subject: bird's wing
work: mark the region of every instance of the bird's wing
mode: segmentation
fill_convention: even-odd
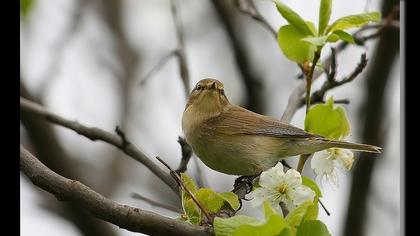
[[[258,114],[237,106],[232,106],[218,116],[208,120],[203,127],[208,127],[207,132],[221,133],[231,135],[240,134],[257,135],[261,135],[275,137],[291,137],[300,138],[321,137],[317,135],[310,134],[301,129],[282,122],[274,118]]]

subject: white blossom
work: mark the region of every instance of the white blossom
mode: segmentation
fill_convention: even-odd
[[[283,165],[279,162],[276,166],[262,173],[260,177],[259,184],[261,187],[255,189],[252,193],[253,198],[251,201],[252,207],[262,205],[264,201],[270,202],[270,205],[280,213],[282,213],[280,206],[280,202],[284,202],[286,206],[290,211],[307,200],[313,201],[315,194],[313,190],[306,186],[302,185],[302,179],[300,173],[293,169],[289,169],[285,174],[283,170]]]
[[[320,180],[321,184],[324,182],[329,182],[338,187],[338,182],[337,169],[340,169],[344,171],[348,171],[352,168],[354,160],[353,152],[347,149],[332,148],[319,152],[315,153],[311,160],[311,167],[314,171],[317,176]]]

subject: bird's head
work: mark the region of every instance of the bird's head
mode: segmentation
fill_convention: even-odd
[[[224,91],[224,86],[220,81],[213,79],[204,79],[199,81],[194,88],[191,93],[187,102],[186,109],[190,106],[194,106],[195,109],[201,112],[208,113],[220,113],[229,103]]]

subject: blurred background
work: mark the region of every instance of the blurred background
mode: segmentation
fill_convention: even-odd
[[[55,113],[89,126],[94,126],[113,132],[117,125],[125,132],[127,139],[152,158],[158,155],[175,169],[181,160],[181,148],[177,142],[178,136],[182,136],[181,119],[186,99],[177,56],[167,57],[175,50],[180,48],[179,39],[171,9],[171,0],[21,0],[20,47],[20,70],[21,95],[42,104]],[[400,235],[400,168],[402,157],[400,150],[400,55],[399,28],[384,29],[380,36],[369,41],[363,46],[349,46],[338,55],[338,80],[348,75],[356,66],[362,53],[366,51],[369,61],[367,67],[354,81],[327,93],[337,99],[350,98],[350,105],[344,105],[353,129],[349,140],[383,146],[383,154],[377,158],[357,158],[352,171],[339,176],[339,186],[322,185],[323,201],[331,213],[329,217],[320,209],[320,219],[326,223],[332,235]],[[215,78],[224,83],[226,93],[231,102],[260,113],[280,118],[286,107],[289,95],[298,83],[299,68],[283,55],[270,31],[248,16],[241,13],[234,1],[222,0],[177,0],[177,10],[184,29],[181,33],[189,77],[188,86],[193,87],[197,81],[207,77]],[[29,114],[21,113],[20,142],[51,169],[67,177],[79,180],[101,194],[119,203],[153,211],[171,217],[178,217],[177,213],[156,207],[130,196],[134,192],[166,204],[177,205],[176,195],[145,167],[113,147],[101,142],[94,142],[67,129],[36,119]],[[65,236],[88,235],[135,235],[130,232],[91,217],[82,210],[70,204],[58,201],[50,194],[35,187],[25,176],[20,175],[21,235],[61,235]],[[381,11],[384,18],[399,1],[391,0],[334,0],[331,21],[346,15],[370,11]],[[204,185],[219,191],[231,191],[235,177],[218,173],[206,167],[196,157],[188,164],[188,174]],[[271,1],[255,0],[255,6],[275,30],[286,23]],[[319,1],[297,0],[283,0],[306,19],[317,23]],[[240,213],[261,217],[263,212],[256,211],[245,201]],[[304,109],[299,109],[291,123],[303,128]],[[308,162],[303,175],[315,177]],[[320,87],[325,79],[325,74],[314,85],[314,90]],[[153,72],[149,73],[164,57],[168,60]],[[330,54],[328,46],[323,52],[322,59]],[[297,156],[287,161],[296,166]]]

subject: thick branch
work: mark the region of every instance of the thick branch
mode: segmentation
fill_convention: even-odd
[[[43,118],[50,122],[70,129],[92,140],[93,141],[100,140],[115,146],[120,149],[129,156],[143,164],[150,170],[160,179],[167,185],[173,189],[177,193],[179,193],[178,185],[171,177],[168,173],[164,171],[153,162],[142,152],[138,149],[131,143],[124,143],[119,136],[95,127],[88,127],[81,124],[75,121],[72,121],[59,116],[47,111],[45,108],[24,98],[20,98],[20,105],[21,109],[27,112],[30,112]]]
[[[26,129],[30,140],[31,145],[42,162],[61,175],[70,178],[76,178],[96,187],[102,192],[104,192],[102,185],[83,175],[86,167],[85,164],[79,161],[63,149],[62,144],[53,129],[52,124],[43,121],[39,119],[32,113],[21,109],[20,118],[22,123]],[[103,222],[91,217],[80,209],[75,207],[71,203],[61,204],[61,205],[51,201],[48,195],[44,194],[45,200],[42,204],[49,210],[58,216],[62,217],[75,225],[82,235],[93,235],[114,236],[115,232]],[[29,93],[21,80],[20,85],[20,90],[21,96],[30,99],[34,99],[33,95]],[[59,159],[55,158],[60,155]],[[104,180],[107,182],[108,178]]]
[[[24,148],[20,146],[20,167],[22,172],[37,186],[55,195],[58,199],[73,202],[93,215],[98,218],[116,225],[130,231],[156,235],[212,235],[211,231],[205,228],[196,226],[177,220],[161,216],[155,213],[124,205],[121,205],[108,199],[79,182],[74,180],[68,179],[57,174],[49,169]]]

